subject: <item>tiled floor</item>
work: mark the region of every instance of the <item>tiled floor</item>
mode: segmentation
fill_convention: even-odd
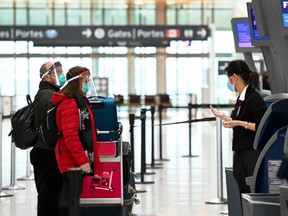
[[[163,126],[163,159],[169,159],[169,161],[156,161],[156,163],[162,163],[162,169],[146,169],[147,172],[155,172],[155,175],[145,175],[144,181],[154,181],[154,184],[137,184],[137,189],[146,192],[137,194],[141,202],[139,205],[134,205],[133,212],[139,216],[212,216],[221,215],[227,212],[227,204],[206,204],[206,201],[210,201],[216,198],[221,198],[219,191],[217,193],[217,186],[222,183],[223,187],[224,199],[226,195],[225,177],[224,172],[222,182],[217,181],[217,169],[216,122],[201,122],[192,124],[192,155],[197,157],[186,157],[189,153],[188,124],[180,124]],[[12,182],[11,178],[11,144],[7,135],[10,129],[10,124],[8,119],[3,121],[2,136],[2,187],[10,186],[12,188],[16,186],[24,187],[24,189],[10,190],[2,190],[2,193],[10,194],[13,196],[0,198],[0,216],[36,216],[36,192],[33,180],[18,180],[19,178],[27,176],[27,155],[29,150],[23,151],[16,148],[15,173],[15,178],[12,174]],[[222,133],[223,153],[222,163],[223,169],[231,166],[231,159],[232,155],[230,146],[231,132],[229,129],[223,129]],[[134,128],[135,134],[135,171],[140,172],[140,121],[136,119]],[[188,120],[188,114],[186,109],[184,110],[168,110],[163,122],[175,122]],[[147,115],[146,154],[146,162],[151,164],[151,131],[150,114]],[[128,141],[130,140],[128,114],[125,110],[119,113],[119,120],[124,125],[123,139]],[[155,126],[155,159],[159,158],[159,127]],[[201,118],[204,116],[212,116],[208,109],[203,112],[199,112],[196,118]],[[155,123],[158,124],[157,113]]]

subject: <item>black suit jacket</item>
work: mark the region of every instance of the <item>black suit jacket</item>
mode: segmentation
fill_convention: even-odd
[[[232,110],[231,117],[234,120],[248,121],[246,122],[256,123],[256,130],[257,132],[258,126],[263,116],[267,109],[267,107],[264,101],[258,92],[254,90],[254,88],[249,85],[247,88],[245,96],[245,100],[243,101],[239,112],[237,116],[238,107],[236,103],[233,112]],[[235,151],[240,151],[253,148],[253,144],[256,132],[255,132],[240,126],[237,126],[233,128],[233,135],[232,150]]]

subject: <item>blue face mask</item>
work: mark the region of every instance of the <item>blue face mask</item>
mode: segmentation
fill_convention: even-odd
[[[85,94],[86,93],[89,91],[89,87],[88,84],[84,84],[83,86],[82,84],[82,90]]]
[[[230,91],[235,92],[236,92],[234,85],[230,83],[229,79],[228,78],[227,86]]]
[[[59,86],[61,87],[65,84],[66,80],[65,76],[62,72],[62,74],[58,76]]]

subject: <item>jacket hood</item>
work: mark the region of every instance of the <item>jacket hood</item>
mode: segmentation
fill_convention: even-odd
[[[59,103],[68,98],[68,96],[66,96],[60,93],[56,92],[54,93],[53,93],[52,97],[51,102],[55,105]]]

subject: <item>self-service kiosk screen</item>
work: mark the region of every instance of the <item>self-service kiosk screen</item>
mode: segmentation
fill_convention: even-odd
[[[247,3],[248,17],[249,21],[251,25],[250,28],[251,26],[252,43],[255,46],[266,46],[271,44],[271,39],[267,37],[264,38],[259,36],[259,34],[256,22],[255,16],[255,12],[253,8],[251,3]]]
[[[231,22],[232,26],[233,33],[235,45],[236,52],[259,52],[259,50],[252,45],[251,38],[249,23],[247,18],[232,18]]]

